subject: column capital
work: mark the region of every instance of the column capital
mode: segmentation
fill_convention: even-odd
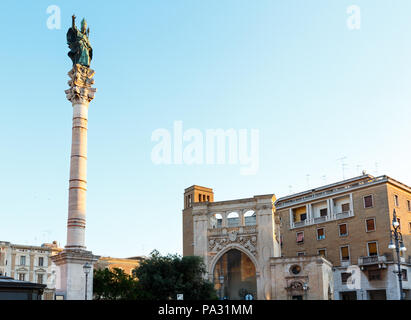
[[[94,97],[94,95],[97,90],[96,88],[92,88],[91,85],[94,84],[94,79],[93,79],[95,72],[94,70],[88,67],[83,66],[79,64],[75,64],[71,70],[67,73],[71,80],[68,81],[69,89],[65,90],[66,98],[74,104],[88,104]]]

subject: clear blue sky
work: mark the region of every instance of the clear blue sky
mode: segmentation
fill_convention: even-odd
[[[329,1],[251,0],[97,1],[27,1],[0,2],[2,35],[0,84],[2,120],[0,128],[0,206],[1,210],[0,239],[15,243],[34,244],[55,240],[65,246],[72,109],[64,94],[71,62],[67,55],[66,34],[73,13],[88,20],[94,55],[91,67],[96,70],[95,83],[98,91],[90,106],[89,118],[87,247],[97,254],[120,257],[147,254],[155,248],[164,253],[181,253],[183,189],[193,184],[213,187],[216,201],[270,193],[280,196],[340,180],[342,176],[341,164],[337,159],[346,156],[346,178],[356,176],[363,168],[372,174],[385,174],[411,185],[410,137],[411,103],[411,6],[410,0],[382,1],[371,0]],[[240,175],[239,166],[221,165],[153,165],[150,156],[153,145],[150,134],[158,128],[172,129],[175,120],[182,120],[185,129],[260,129],[260,160],[258,174],[249,176]],[[348,30],[346,9],[351,3],[361,7],[361,30]],[[61,7],[61,30],[49,30],[46,25],[48,5]]]

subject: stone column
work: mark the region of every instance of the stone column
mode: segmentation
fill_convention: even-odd
[[[67,236],[67,241],[66,248],[72,248],[85,249],[86,203],[87,179],[87,133],[88,111],[89,103],[94,97],[96,89],[90,87],[93,83],[94,70],[77,64],[73,68],[68,74],[71,79],[68,83],[70,87],[66,92],[67,99],[72,103],[73,109],[72,142],[70,168],[69,193]]]
[[[70,88],[65,91],[67,99],[72,103],[73,111],[72,141],[70,167],[69,194],[68,212],[67,233],[67,243],[64,250],[51,258],[58,268],[56,274],[56,295],[61,295],[68,300],[84,300],[86,289],[88,300],[92,300],[93,276],[93,268],[88,275],[86,288],[86,278],[83,267],[87,262],[92,265],[97,261],[99,257],[94,255],[90,251],[86,251],[85,238],[86,217],[87,165],[87,131],[88,111],[89,103],[94,97],[96,89],[91,87],[93,83],[94,70],[76,63],[68,74],[70,78],[68,82]]]

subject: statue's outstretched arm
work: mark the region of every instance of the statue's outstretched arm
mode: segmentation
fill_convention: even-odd
[[[76,29],[75,22],[75,18],[76,18],[74,14],[72,16],[72,27],[74,31]]]

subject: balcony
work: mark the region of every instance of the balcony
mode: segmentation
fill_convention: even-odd
[[[351,213],[351,211],[346,211],[344,212],[340,212],[335,214],[336,218],[336,219],[340,219],[347,218],[351,216],[352,216]]]
[[[292,222],[291,225],[291,229],[298,228],[306,226],[311,225],[322,223],[330,221],[338,220],[347,218],[352,217],[354,216],[354,212],[351,210],[344,212],[333,213],[332,211],[330,215],[317,217],[312,218],[308,218],[305,220],[297,222]]]
[[[367,267],[374,266],[378,266],[378,268],[386,268],[387,257],[385,256],[363,256],[358,258],[358,264],[362,270]]]

